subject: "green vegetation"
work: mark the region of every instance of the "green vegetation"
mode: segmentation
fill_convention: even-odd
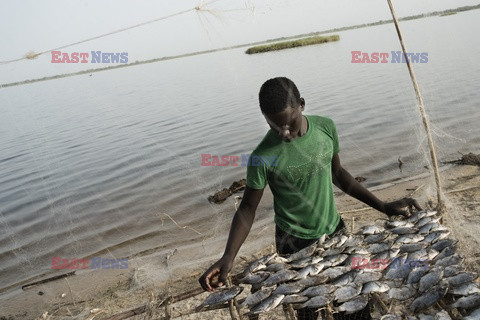
[[[318,44],[328,42],[337,41],[341,38],[337,35],[333,35],[331,36],[315,36],[296,40],[280,42],[264,45],[252,47],[246,50],[247,55],[248,54],[262,53],[264,52],[280,50],[297,47]]]

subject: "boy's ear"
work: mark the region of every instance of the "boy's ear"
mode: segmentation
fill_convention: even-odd
[[[304,111],[305,107],[305,102],[304,98],[300,98],[300,101],[301,111]]]

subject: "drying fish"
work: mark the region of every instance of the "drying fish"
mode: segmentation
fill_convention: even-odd
[[[351,247],[350,247],[344,250],[344,253],[349,254],[360,254],[362,255],[369,254],[368,250],[366,248],[355,246]]]
[[[288,263],[288,259],[284,257],[282,257],[278,255],[276,255],[276,256],[269,260],[266,264],[268,266],[272,264],[283,263],[285,264]]]
[[[271,264],[266,267],[265,271],[272,272],[276,272],[282,270],[291,268],[289,267],[291,266],[285,263],[273,263],[275,264]]]
[[[450,239],[443,239],[434,243],[431,247],[436,250],[440,252],[446,248],[447,247],[451,246],[455,246],[457,242]]]
[[[288,262],[290,262],[304,258],[312,256],[312,255],[317,247],[317,243],[315,241],[315,243],[307,247],[302,249],[297,252],[293,253],[288,256],[286,256]]]
[[[443,310],[439,312],[435,315],[435,320],[452,320],[449,314],[444,310]]]
[[[457,287],[466,283],[473,282],[478,276],[471,273],[464,272],[466,273],[461,273],[454,276],[446,279],[450,287]]]
[[[334,291],[336,287],[332,285],[320,285],[318,286],[310,287],[301,292],[301,295],[308,296],[306,297],[311,297],[323,295],[327,295]]]
[[[273,290],[273,288],[269,287],[271,288],[265,288],[256,292],[252,293],[249,294],[246,298],[241,305],[242,307],[246,306],[250,307],[254,306],[258,304],[270,296]]]
[[[354,283],[359,284],[363,284],[369,282],[376,281],[382,278],[382,273],[378,272],[362,272],[364,273],[357,274],[354,280]]]
[[[414,243],[409,243],[401,245],[400,250],[401,253],[406,252],[408,253],[416,251],[423,249],[427,247],[427,243],[421,242],[418,242]]]
[[[348,266],[337,266],[335,267],[326,269],[319,274],[320,275],[325,276],[330,279],[334,279],[350,271],[352,267]]]
[[[409,227],[398,227],[391,230],[390,231],[391,233],[399,235],[413,234],[418,232],[419,231],[417,228]]]
[[[445,267],[458,264],[462,262],[463,260],[462,258],[457,255],[452,255],[447,257],[446,257],[435,262],[435,266],[441,266]]]
[[[203,309],[201,308],[205,307],[222,304],[234,298],[243,291],[243,288],[238,286],[234,286],[229,288],[228,288],[217,291],[210,294],[205,300],[197,309],[198,310]]]
[[[323,243],[323,247],[326,248],[334,247],[337,244],[341,241],[342,241],[341,235],[339,235],[332,237],[333,238],[327,240]]]
[[[382,320],[400,320],[402,319],[401,316],[392,314],[388,314],[383,316],[379,319]]]
[[[399,244],[403,244],[414,243],[422,241],[425,238],[421,235],[417,234],[410,234],[406,235],[403,235],[397,238],[395,242],[395,243]]]
[[[310,265],[315,264],[323,260],[323,257],[321,256],[310,256],[312,257],[308,257],[297,260],[290,263],[290,267],[295,269],[299,269],[304,268]]]
[[[365,308],[368,302],[368,296],[364,295],[359,295],[361,296],[356,297],[351,300],[344,303],[338,307],[338,311],[343,312],[349,313],[353,313],[361,310]]]
[[[422,314],[418,314],[418,320],[435,320],[435,317],[432,315],[426,314],[420,313]]]
[[[454,246],[449,246],[445,248],[435,257],[434,261],[437,261],[444,258],[452,255],[455,254],[456,250],[456,246],[452,245]]]
[[[334,279],[330,282],[332,285],[339,286],[343,286],[348,284],[349,283],[353,282],[355,277],[358,272],[359,274],[359,270],[354,269]]]
[[[337,255],[342,253],[345,249],[345,247],[341,247],[339,248],[331,248],[323,252],[322,256],[324,257]]]
[[[444,274],[443,269],[437,267],[432,269],[425,275],[420,279],[419,284],[419,292],[422,293],[426,291],[434,286],[442,279]]]
[[[356,247],[362,244],[363,242],[363,236],[359,235],[355,235],[353,236],[348,238],[344,244],[344,247]]]
[[[426,225],[430,223],[435,223],[439,221],[440,219],[441,218],[425,217],[415,223],[415,227],[417,228],[421,228]]]
[[[383,292],[387,292],[390,288],[388,285],[379,281],[370,281],[372,282],[365,283],[362,288],[361,294],[367,294],[375,292],[381,293]]]
[[[475,310],[468,316],[463,318],[465,319],[463,320],[480,320],[480,308],[479,308]]]
[[[324,307],[328,305],[330,301],[330,297],[326,296],[316,296],[309,299],[309,300],[301,305],[301,308],[319,308]]]
[[[281,270],[271,275],[265,280],[261,283],[261,286],[266,287],[267,287],[280,283],[288,281],[298,276],[298,272],[297,272],[293,270]]]
[[[443,285],[439,285],[432,288],[421,296],[416,298],[412,303],[410,306],[409,310],[415,313],[419,311],[427,308],[431,306],[440,300],[445,294],[447,290],[447,287]]]
[[[254,284],[263,282],[266,279],[272,274],[268,272],[258,271],[260,272],[254,273],[250,273],[241,279],[240,280],[241,283],[248,284]]]
[[[291,294],[286,296],[285,296],[283,300],[282,299],[281,304],[291,304],[302,303],[308,300],[309,298],[303,295],[295,294]]]
[[[246,313],[246,315],[251,315],[269,311],[273,309],[279,305],[284,298],[285,296],[280,294],[278,295],[272,295],[251,309],[250,312]]]
[[[293,283],[284,283],[280,285],[274,290],[272,294],[280,294],[287,295],[297,293],[303,290],[304,288],[305,287],[295,282],[291,282]]]
[[[457,287],[451,288],[451,290],[449,292],[455,295],[459,295],[466,296],[478,293],[480,293],[480,289],[476,283],[466,283]],[[448,277],[446,280],[448,281]]]
[[[360,229],[360,233],[364,235],[370,235],[383,232],[385,231],[385,228],[375,225],[371,225],[369,226],[365,226]]]
[[[406,221],[408,220],[396,220],[394,221],[388,221],[386,224],[387,227],[389,228],[406,227],[412,227],[415,225],[411,222]]]
[[[395,265],[393,261],[388,268],[388,270],[385,274],[384,278],[389,280],[398,279],[407,279],[412,269],[411,268],[408,264],[404,264],[402,263]]]
[[[245,270],[244,274],[252,273],[257,271],[259,270],[266,269],[266,264],[272,259],[277,256],[277,253],[274,253],[260,258],[252,262]]]
[[[389,297],[400,301],[403,301],[411,298],[417,294],[416,290],[410,285],[408,285],[398,288],[392,287],[388,292]]]
[[[310,275],[312,275],[310,276],[316,275],[321,271],[322,271],[324,267],[324,263],[322,262],[316,264],[310,265],[298,271],[298,274],[295,278],[296,280],[303,279]]]
[[[453,304],[452,303],[451,307],[456,308],[469,309],[476,308],[480,307],[480,294],[474,294],[472,295],[466,296],[459,299]]]
[[[329,277],[325,275],[321,274],[317,274],[319,275],[316,275],[299,280],[296,283],[305,287],[309,287],[318,285],[326,283],[329,279]]]
[[[376,243],[371,245],[367,248],[368,252],[372,254],[376,254],[390,249],[391,245],[391,243],[389,242],[384,242],[382,243]]]
[[[415,223],[421,219],[425,217],[426,217],[427,213],[423,210],[422,210],[415,213],[410,217],[407,220],[407,222],[410,222]]]
[[[416,268],[410,272],[410,273],[407,279],[406,284],[413,284],[418,283],[423,276],[429,272],[428,268],[420,267],[421,268]]]
[[[332,266],[336,266],[344,262],[349,256],[346,254],[337,254],[339,255],[328,256],[324,257],[322,263],[324,263],[325,267]]]
[[[340,239],[335,245],[335,247],[339,248],[340,247],[344,245],[345,243],[345,242],[350,238],[344,235],[342,235],[341,234]]]
[[[356,284],[357,283],[353,283],[346,286],[343,286],[337,289],[334,293],[334,297],[337,302],[345,302],[357,296],[361,293],[362,289],[362,285]]]
[[[431,243],[434,243],[439,240],[445,239],[450,233],[450,231],[446,230],[442,231],[436,231],[429,234],[424,238],[424,241]]]
[[[384,232],[380,233],[369,235],[365,238],[365,242],[369,244],[377,243],[382,241],[386,239],[388,237],[388,233],[387,232]]]

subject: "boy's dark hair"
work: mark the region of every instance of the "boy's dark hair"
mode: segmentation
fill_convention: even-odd
[[[262,86],[259,93],[259,100],[262,113],[269,114],[279,113],[289,106],[293,108],[298,106],[300,103],[300,93],[293,81],[285,77],[278,77],[267,80]]]

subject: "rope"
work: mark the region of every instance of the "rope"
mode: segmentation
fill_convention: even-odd
[[[437,159],[434,145],[431,133],[430,126],[423,101],[413,68],[407,56],[407,52],[399,26],[397,17],[391,0],[387,0],[393,19],[397,33],[402,49],[414,88],[417,100],[422,118],[422,120],[427,136],[433,170],[435,178],[437,195],[437,209],[439,212],[443,210],[444,206],[442,195],[442,190]]]
[[[137,24],[119,29],[106,33],[72,43],[40,52],[40,53],[29,52],[24,56],[20,58],[9,60],[4,61],[0,61],[1,65],[15,62],[27,59],[31,60],[36,58],[41,55],[53,51],[63,49],[76,45],[84,43],[126,31],[132,29],[147,25],[156,22],[177,16],[193,11],[200,11],[205,10],[205,7],[210,4],[220,0],[211,0],[202,5],[196,6],[196,7],[177,12],[175,13]]]

